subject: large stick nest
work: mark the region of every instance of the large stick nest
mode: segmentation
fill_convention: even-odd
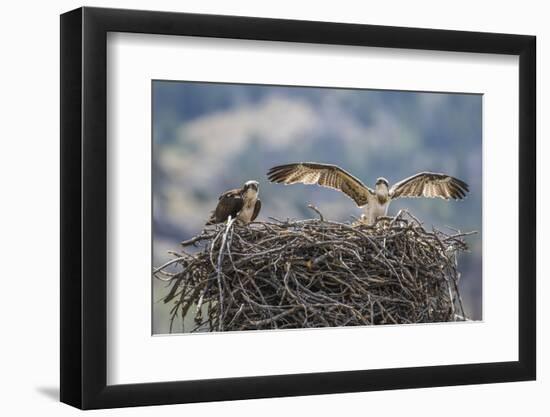
[[[170,332],[177,317],[194,319],[195,325],[182,330],[187,332],[306,328],[383,324],[397,324],[457,321],[466,319],[458,288],[457,253],[468,249],[463,239],[466,233],[447,234],[437,230],[428,231],[411,215],[403,210],[394,218],[383,218],[371,226],[358,222],[351,224],[329,221],[318,219],[258,222],[242,226],[233,221],[208,227],[199,235],[183,243],[183,252],[172,252],[175,258],[153,271],[154,276],[168,283],[170,289],[163,301],[172,302]]]

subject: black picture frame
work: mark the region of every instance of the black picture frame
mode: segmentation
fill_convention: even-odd
[[[146,11],[94,8],[84,7],[61,15],[61,355],[61,401],[79,408],[87,409],[291,396],[532,380],[536,378],[536,55],[536,38],[532,36],[288,20]],[[106,298],[107,181],[106,42],[108,32],[122,32],[345,45],[517,55],[519,62],[519,361],[507,362],[264,376],[107,386]]]

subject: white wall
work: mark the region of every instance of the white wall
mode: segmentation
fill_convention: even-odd
[[[0,208],[0,245],[2,289],[0,307],[3,331],[0,347],[0,407],[4,415],[21,415],[34,412],[49,415],[74,415],[77,411],[57,402],[58,382],[58,297],[59,245],[58,227],[59,193],[58,187],[59,85],[59,13],[81,6],[81,2],[64,0],[54,4],[47,2],[4,2],[0,27],[2,51],[0,102],[2,126],[0,170],[2,201]],[[538,36],[538,109],[539,213],[550,208],[548,196],[542,194],[542,180],[550,181],[550,168],[541,167],[544,156],[550,157],[548,145],[540,139],[548,134],[548,124],[542,118],[550,92],[544,72],[549,73],[550,33],[545,2],[532,0],[517,2],[463,0],[459,2],[416,0],[361,2],[344,1],[310,2],[302,1],[206,0],[189,2],[161,0],[89,1],[85,5],[100,6],[350,22],[390,25],[533,34]],[[550,408],[546,392],[550,391],[550,368],[546,353],[549,349],[550,311],[542,296],[550,291],[548,266],[540,265],[538,290],[539,380],[535,382],[292,398],[103,411],[99,415],[217,415],[228,416],[298,414],[332,415],[342,413],[423,416],[439,415],[467,417],[471,415],[548,415]],[[550,222],[547,216],[539,216],[539,239],[539,260],[550,250]]]

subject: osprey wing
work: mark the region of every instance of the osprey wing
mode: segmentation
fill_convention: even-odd
[[[219,198],[218,203],[215,209],[212,213],[210,218],[207,224],[221,223],[227,220],[230,215],[234,219],[243,207],[244,201],[241,195],[241,189],[233,189],[235,190],[230,190],[222,194]]]
[[[255,204],[254,211],[253,213],[250,221],[254,221],[257,217],[261,209],[261,200],[259,199],[257,199]]]
[[[298,183],[307,184],[314,184],[338,190],[344,193],[355,201],[358,206],[363,206],[367,204],[373,191],[362,183],[361,181],[336,165],[325,164],[306,162],[274,166],[267,172],[268,178],[271,182],[286,184],[294,184]]]
[[[447,200],[451,198],[457,200],[464,198],[469,191],[468,184],[457,178],[444,174],[428,172],[422,172],[405,179],[393,185],[389,192],[390,198],[411,197],[424,197],[433,198],[438,197]]]

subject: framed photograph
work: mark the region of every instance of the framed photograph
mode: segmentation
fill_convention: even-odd
[[[533,36],[83,7],[61,15],[61,401],[85,409],[533,380],[536,375],[535,40]]]

